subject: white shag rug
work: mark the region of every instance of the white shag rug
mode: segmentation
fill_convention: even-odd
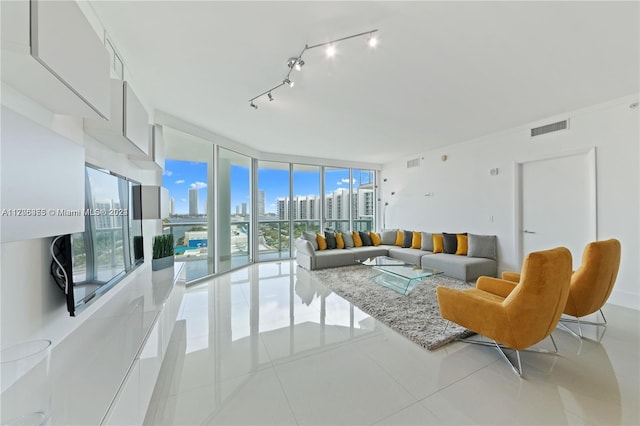
[[[468,337],[474,333],[441,317],[436,294],[436,287],[443,286],[460,289],[471,288],[473,284],[442,275],[426,278],[406,296],[376,283],[371,278],[380,273],[367,266],[356,265],[344,267],[310,271],[310,275],[322,285],[354,304],[363,311],[428,350],[434,350],[459,338]]]

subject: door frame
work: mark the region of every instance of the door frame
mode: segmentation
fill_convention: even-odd
[[[592,241],[596,241],[598,236],[597,205],[597,178],[596,155],[596,147],[579,149],[546,155],[525,160],[515,161],[514,166],[514,251],[517,254],[517,260],[520,266],[524,260],[522,230],[523,232],[523,186],[522,169],[525,164],[534,162],[550,160],[586,154],[588,162],[589,190],[589,209],[588,213],[589,233],[588,240]]]

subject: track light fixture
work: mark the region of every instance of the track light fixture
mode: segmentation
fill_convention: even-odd
[[[301,70],[305,63],[303,59],[291,57],[288,61],[287,64],[289,68],[294,68],[298,71],[302,71]]]
[[[294,68],[299,72],[305,64],[305,62],[302,58],[303,54],[308,50],[320,47],[327,46],[327,50],[326,52],[328,57],[334,57],[336,52],[335,44],[342,41],[354,38],[368,35],[368,43],[369,47],[373,48],[377,46],[378,40],[375,33],[379,30],[375,29],[369,31],[348,36],[326,42],[313,45],[305,45],[300,54],[294,57],[290,57],[287,62],[287,65],[289,69],[281,83],[263,92],[249,100],[250,106],[256,109],[258,108],[254,101],[261,97],[266,95],[271,102],[274,99],[271,92],[285,85],[292,87],[294,86],[294,82],[290,80],[290,75]]]

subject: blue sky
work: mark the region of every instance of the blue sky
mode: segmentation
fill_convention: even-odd
[[[170,197],[174,198],[174,211],[178,214],[188,214],[188,192],[190,188],[198,188],[198,213],[204,213],[207,197],[207,164],[198,162],[171,160],[167,159],[165,163],[165,169],[162,186],[169,190]],[[265,211],[275,213],[277,197],[288,197],[288,171],[261,169],[258,174],[258,183],[259,189],[265,191]],[[249,203],[249,169],[245,167],[231,167],[231,176],[232,195],[231,204],[232,213],[235,213],[235,206],[241,206],[243,202]],[[294,172],[294,195],[313,195],[319,193],[319,172]],[[332,170],[328,169],[325,173],[326,177],[325,192],[330,193],[339,188],[349,188],[348,169]],[[358,176],[354,175],[354,185],[360,184]]]

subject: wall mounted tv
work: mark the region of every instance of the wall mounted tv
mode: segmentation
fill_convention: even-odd
[[[85,168],[85,209],[81,212],[69,212],[69,214],[82,214],[85,219],[85,232],[62,235],[53,238],[51,245],[51,273],[57,285],[65,292],[68,310],[71,316],[75,316],[76,312],[103,294],[144,261],[141,220],[133,219],[133,212],[137,202],[133,196],[133,188],[141,184],[103,169],[87,164]]]

